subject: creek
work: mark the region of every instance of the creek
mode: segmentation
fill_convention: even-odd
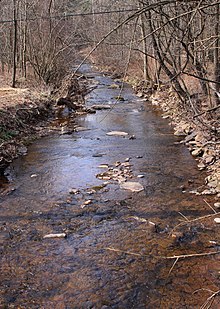
[[[192,195],[190,191],[202,185],[205,176],[198,170],[195,161],[185,147],[179,143],[180,138],[173,135],[173,130],[166,119],[161,119],[161,111],[151,106],[149,102],[136,97],[130,86],[126,85],[122,92],[123,101],[115,101],[120,90],[111,88],[112,84],[122,85],[120,81],[113,81],[109,76],[92,71],[89,66],[84,65],[81,71],[97,84],[97,88],[87,97],[87,106],[107,104],[112,108],[77,117],[74,123],[77,129],[72,134],[54,134],[36,141],[28,149],[28,154],[15,160],[7,171],[8,182],[1,180],[2,186],[9,193],[0,195],[0,220],[1,224],[0,249],[1,267],[0,308],[69,308],[162,308],[200,308],[211,293],[204,289],[217,290],[219,271],[217,255],[182,259],[171,270],[174,260],[164,258],[170,256],[214,251],[219,248],[210,244],[217,239],[216,232],[203,222],[188,224],[175,228],[185,216],[190,219],[210,214],[211,210],[204,201],[204,197]],[[123,189],[117,179],[100,179],[96,176],[106,171],[102,165],[112,167],[111,172],[116,174],[122,165],[126,175],[131,175],[129,181],[137,182],[143,186],[143,191],[133,192]],[[49,233],[64,233],[68,236],[64,238],[42,238]],[[105,134],[112,131],[127,132],[127,136],[110,136]],[[52,125],[58,125],[71,120],[68,114],[65,119],[59,119]],[[219,308],[217,304],[211,308]]]

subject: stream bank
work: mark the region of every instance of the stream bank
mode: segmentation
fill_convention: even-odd
[[[149,88],[148,84],[143,82],[139,82],[134,87],[138,97],[147,99],[154,106],[161,108],[163,112],[162,118],[169,119],[169,123],[174,129],[174,134],[182,139],[181,143],[185,144],[188,149],[197,162],[198,169],[207,171],[208,175],[205,179],[205,182],[207,186],[205,190],[195,190],[194,193],[198,195],[217,195],[216,201],[220,196],[220,129],[219,122],[220,118],[219,107],[209,110],[206,102],[199,101],[197,97],[189,99],[191,106],[191,112],[188,112],[189,108],[185,108],[184,104],[180,100],[177,95],[171,87],[163,86],[155,89]],[[202,106],[202,111],[196,113],[196,104],[201,109]]]
[[[46,134],[46,129],[44,129],[45,121],[53,114],[52,109],[54,102],[50,98],[40,100],[35,98],[33,101],[25,101],[19,104],[6,105],[0,109],[0,174],[3,173],[4,169],[16,158],[20,155],[26,155],[27,151],[27,145],[32,141]]]

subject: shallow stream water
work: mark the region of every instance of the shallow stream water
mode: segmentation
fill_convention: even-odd
[[[87,106],[106,104],[111,106],[111,110],[99,110],[94,114],[83,115],[75,120],[78,130],[70,134],[55,134],[41,139],[30,146],[27,155],[18,159],[12,164],[7,172],[8,181],[1,179],[0,212],[1,231],[0,240],[1,267],[0,308],[66,308],[162,308],[200,308],[212,292],[207,290],[217,291],[219,282],[219,255],[179,259],[172,269],[172,265],[177,260],[166,258],[178,255],[218,251],[218,229],[212,227],[212,222],[203,221],[176,227],[185,217],[191,219],[212,213],[204,199],[211,203],[211,199],[193,195],[189,192],[202,185],[204,176],[196,167],[196,163],[184,146],[179,144],[180,138],[175,137],[167,119],[161,119],[161,112],[151,106],[149,102],[137,98],[130,87],[125,85],[122,95],[124,101],[116,102],[115,97],[119,94],[119,90],[109,88],[114,83],[120,83],[101,73],[94,72],[86,64],[81,71],[99,86],[87,97]],[[102,163],[115,166],[115,162],[128,162],[128,157],[132,176],[131,181],[141,183],[144,190],[138,193],[122,189],[117,181],[111,181],[103,186],[104,180],[97,179],[96,175],[103,172]],[[66,238],[43,239],[49,233],[66,233]],[[126,131],[129,135],[124,137],[105,135],[111,131]],[[219,308],[217,296],[211,308]],[[61,124],[63,119],[59,119],[53,125]],[[70,194],[71,189],[80,191],[75,194]]]

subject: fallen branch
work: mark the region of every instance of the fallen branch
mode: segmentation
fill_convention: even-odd
[[[213,217],[217,215],[220,215],[220,212],[215,212],[217,213],[213,213],[205,216],[200,217],[190,220],[183,221],[178,224],[174,227],[170,233],[171,234],[173,233],[175,229],[182,225],[188,224],[194,222],[209,218]]]
[[[192,117],[194,118],[198,117],[208,112],[211,112],[217,110],[219,107],[220,109],[220,105],[217,105],[217,106],[204,111],[198,114],[197,114],[194,116]]]
[[[180,259],[182,259],[194,257],[198,257],[214,255],[220,253],[220,251],[216,251],[216,252],[198,253],[185,255],[174,256],[166,257],[161,257],[164,259],[175,259],[175,260],[172,266],[169,271],[168,276],[170,275],[175,266],[179,260]]]
[[[161,258],[166,259],[183,259],[193,257],[199,257],[206,256],[215,255],[220,253],[220,251],[214,251],[216,252],[211,252],[199,253],[189,254],[181,255],[177,255],[165,257],[161,257]]]
[[[200,309],[204,309],[207,308],[207,309],[211,308],[211,306],[214,300],[214,298],[220,294],[220,290],[219,290],[215,292],[213,292],[213,294],[209,297],[207,299],[200,308]]]
[[[215,215],[217,212],[204,198],[203,200],[209,207],[214,213]]]
[[[108,247],[103,249],[107,250],[120,253],[124,253],[129,255],[133,255],[141,257],[146,256],[144,257],[148,257],[148,255],[140,254],[132,252],[120,250],[118,249]]]

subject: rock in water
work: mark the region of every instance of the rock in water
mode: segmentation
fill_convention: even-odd
[[[106,135],[111,136],[128,136],[128,133],[127,132],[119,131],[113,131],[106,133]]]
[[[42,237],[45,239],[52,238],[66,238],[67,237],[66,233],[57,233],[55,234],[48,234]]]
[[[123,182],[125,183],[121,183],[120,186],[122,189],[129,190],[133,192],[140,192],[144,190],[144,187],[138,182]]]

